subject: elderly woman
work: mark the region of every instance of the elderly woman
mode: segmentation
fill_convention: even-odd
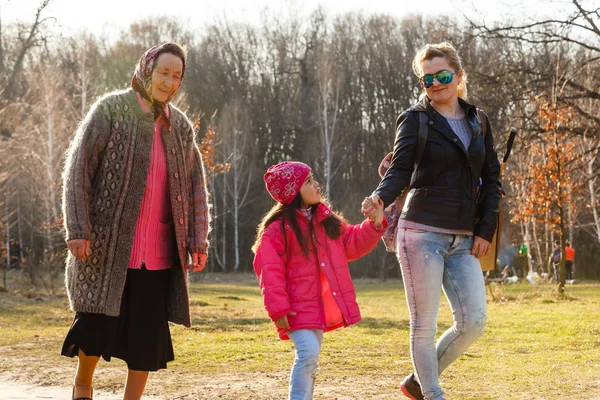
[[[71,308],[76,314],[63,346],[62,355],[79,358],[72,399],[92,399],[92,376],[100,356],[109,362],[112,356],[124,360],[129,368],[123,399],[140,399],[145,387],[149,371],[163,369],[174,357],[168,322],[191,326],[187,285],[187,270],[198,271],[204,268],[207,256],[209,217],[203,165],[190,121],[182,112],[170,104],[181,85],[186,66],[186,51],[177,43],[165,43],[148,49],[139,60],[129,89],[107,94],[95,103],[81,124],[70,146],[64,173],[63,210],[67,243],[70,253],[67,260],[66,283]]]
[[[381,199],[386,207],[405,191],[408,191],[397,225],[395,248],[400,265],[411,319],[410,328],[410,347],[414,372],[405,378],[400,387],[406,397],[413,399],[443,400],[443,393],[437,377],[482,334],[486,323],[486,296],[483,276],[478,259],[488,253],[495,230],[500,196],[499,166],[490,126],[486,116],[465,100],[467,76],[458,53],[450,43],[427,44],[418,51],[413,62],[413,68],[425,91],[420,101],[400,115],[390,166],[376,190],[363,203],[363,212],[368,216],[375,210],[371,203]],[[454,324],[435,342],[440,301],[440,288],[444,291],[453,313]],[[428,133],[419,162],[418,158],[420,123],[426,123]]]

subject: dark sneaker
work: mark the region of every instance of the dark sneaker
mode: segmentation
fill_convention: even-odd
[[[414,377],[414,373],[412,373],[403,379],[400,386],[402,393],[408,398],[412,400],[424,400],[424,397],[422,393],[421,388],[419,384]]]

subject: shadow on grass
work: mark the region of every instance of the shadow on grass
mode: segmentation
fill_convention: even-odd
[[[363,318],[360,324],[361,327],[373,332],[369,333],[378,334],[384,334],[386,330],[390,329],[405,330],[410,330],[410,324],[409,320],[393,320],[385,318]],[[380,330],[382,332],[376,332]]]
[[[240,300],[244,297],[260,297],[260,291],[258,287],[245,287],[233,285],[229,286],[205,285],[201,287],[201,284],[194,284],[189,287],[190,294],[203,296],[210,295],[216,295],[222,298],[226,298],[235,297]],[[231,295],[232,291],[236,293],[236,297]]]
[[[516,285],[494,285],[490,287],[493,292],[493,298],[488,297],[488,302],[493,303],[501,303],[514,302],[531,303],[550,304],[566,302],[577,302],[582,300],[578,297],[574,296],[573,292],[577,293],[577,290],[570,290],[564,293],[558,293],[555,285],[550,284],[544,285],[530,285],[518,284]]]
[[[190,302],[190,306],[196,306],[203,307],[211,305],[207,302],[199,300],[191,300]]]
[[[237,301],[246,301],[246,299],[238,297],[239,296],[221,296],[217,297],[220,299],[225,299]]]
[[[193,318],[192,325],[194,330],[211,331],[223,331],[223,332],[240,330],[244,328],[255,327],[266,324],[270,324],[271,320],[267,318],[229,318],[205,316],[202,316]]]

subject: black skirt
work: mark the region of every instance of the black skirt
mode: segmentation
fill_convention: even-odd
[[[128,269],[119,317],[81,312],[77,312],[63,345],[62,355],[69,357],[77,356],[80,349],[85,355],[102,357],[107,361],[114,357],[124,360],[130,370],[153,371],[166,368],[167,362],[175,360],[167,316],[167,305],[170,270]]]

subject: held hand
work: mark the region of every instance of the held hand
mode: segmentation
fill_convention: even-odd
[[[67,245],[69,250],[74,257],[80,258],[84,260],[91,255],[91,247],[90,240],[86,239],[75,239],[67,241]]]
[[[376,211],[376,206],[380,201],[380,199],[378,195],[373,195],[369,197],[367,197],[362,201],[361,211],[365,217],[370,219],[374,218]]]
[[[279,328],[289,329],[290,328],[288,320],[287,315],[293,316],[297,315],[295,312],[291,311],[288,314],[281,317],[275,319],[274,321],[275,325]]]
[[[491,243],[477,236],[474,236],[474,240],[472,250],[471,249],[471,254],[478,258],[484,257],[488,252],[490,247]]]
[[[384,212],[383,201],[379,198],[377,203],[373,202],[374,211],[369,219],[373,222],[375,227],[379,228],[383,222],[384,216],[383,210]]]
[[[187,267],[190,272],[198,272],[202,271],[205,267],[207,259],[207,254],[204,254],[195,252],[193,253],[192,254],[192,264]]]

